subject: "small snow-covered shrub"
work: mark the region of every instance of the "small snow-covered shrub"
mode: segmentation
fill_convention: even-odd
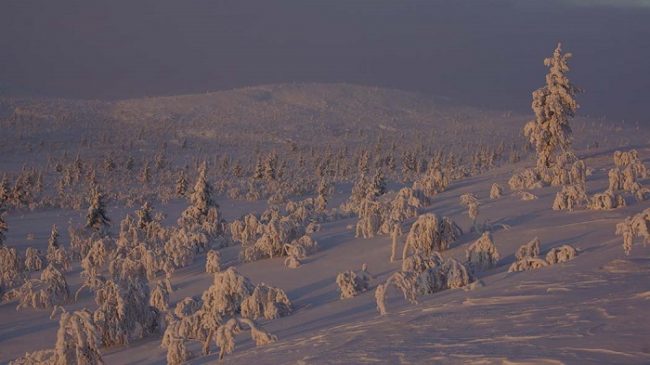
[[[369,287],[370,276],[367,272],[367,267],[364,263],[361,272],[347,271],[338,274],[336,278],[336,282],[339,288],[341,299],[351,298],[359,294],[359,293],[367,291]]]
[[[589,208],[593,210],[608,210],[626,206],[625,198],[622,195],[614,193],[609,190],[602,193],[597,193],[592,196],[590,201]]]
[[[577,254],[576,249],[569,245],[561,245],[563,246],[553,248],[548,252],[546,256],[546,260],[549,265],[554,265],[554,264],[566,262],[572,260]]]
[[[489,232],[484,232],[480,238],[471,245],[469,247],[466,251],[467,264],[472,272],[476,272],[488,270],[495,267],[500,258],[500,256]]]
[[[292,309],[292,304],[283,290],[278,288],[268,286],[262,283],[256,286],[251,295],[244,300],[241,305],[241,315],[246,318],[257,319],[261,317],[268,319],[274,319],[285,316],[291,313]]]
[[[508,272],[515,272],[531,270],[540,268],[548,266],[548,263],[543,259],[528,257],[516,261],[509,267]]]
[[[520,199],[520,200],[527,201],[535,200],[539,198],[535,195],[529,192],[525,191],[520,191],[519,193],[518,191],[518,195]]]
[[[490,190],[490,199],[495,200],[495,199],[499,199],[503,194],[503,188],[500,184],[496,183],[493,183]]]
[[[623,222],[617,224],[616,229],[616,235],[623,235],[623,247],[626,255],[629,255],[635,238],[640,237],[644,239],[644,243],[650,243],[650,208],[648,208],[643,211],[635,215],[627,217]]]
[[[521,260],[525,258],[537,258],[540,253],[540,240],[536,237],[524,245],[519,247],[517,251],[515,256],[517,260]]]
[[[538,174],[533,169],[529,168],[522,170],[518,171],[509,179],[508,184],[512,191],[519,191],[530,190],[542,187],[542,183]]]

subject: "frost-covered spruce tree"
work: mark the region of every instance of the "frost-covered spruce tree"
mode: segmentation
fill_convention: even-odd
[[[434,214],[428,213],[418,217],[418,219],[413,224],[407,236],[405,245],[403,250],[402,259],[406,258],[410,252],[419,253],[430,256],[433,251],[443,251],[449,248],[450,244],[456,240],[462,233],[459,227],[450,219],[445,217],[441,220]]]
[[[386,181],[384,177],[382,169],[378,168],[373,176],[372,183],[370,187],[370,191],[374,196],[378,197],[386,193],[387,188],[386,185]]]
[[[45,263],[44,258],[40,251],[40,250],[30,247],[28,247],[26,251],[25,258],[25,268],[29,271],[38,271],[42,270]]]
[[[157,281],[155,286],[151,292],[149,304],[152,307],[158,310],[158,312],[162,314],[167,312],[169,309],[169,292],[166,285],[161,281]]]
[[[255,342],[256,346],[261,346],[267,344],[273,343],[277,341],[277,337],[269,333],[251,320],[246,318],[231,318],[226,322],[217,328],[216,331],[211,332],[204,347],[207,353],[209,353],[209,343],[213,337],[215,342],[219,349],[219,359],[222,360],[225,355],[233,353],[235,348],[235,336],[242,331],[242,326],[245,325],[249,327],[251,339]]]
[[[67,365],[71,364],[82,365],[99,365],[104,364],[101,354],[99,350],[100,344],[97,326],[93,323],[92,313],[86,309],[69,313],[64,310],[59,321],[59,328],[57,332],[57,337],[54,349],[37,351],[28,354],[9,363],[13,365]]]
[[[42,272],[39,279],[33,279],[28,281],[19,288],[15,289],[6,296],[17,299],[19,303],[16,309],[29,307],[37,309],[50,309],[68,303],[71,297],[68,285],[62,272],[50,263]]]
[[[6,239],[6,233],[8,230],[8,226],[5,220],[4,219],[4,212],[3,212],[1,204],[0,205],[0,247],[2,247],[3,246]]]
[[[476,232],[476,223],[477,217],[479,213],[479,203],[478,199],[474,194],[470,193],[460,195],[460,202],[468,208],[468,216],[471,218]]]
[[[339,288],[341,299],[352,298],[360,293],[368,290],[371,277],[367,270],[367,265],[364,264],[361,271],[357,272],[351,271],[346,271],[338,274],[336,278],[336,282]]]
[[[466,251],[467,266],[475,273],[491,269],[495,267],[500,258],[500,256],[489,232],[484,232],[480,238],[471,245],[469,247]]]
[[[291,313],[293,309],[292,303],[288,298],[286,294],[282,289],[269,286],[263,283],[255,287],[251,295],[244,299],[241,304],[241,316],[247,318],[253,319],[264,318],[269,320],[285,316]]]
[[[592,196],[588,208],[594,210],[608,210],[626,206],[626,202],[624,197],[620,194],[615,193],[609,190],[602,193],[597,193]]]
[[[86,228],[89,228],[102,235],[106,233],[110,225],[110,220],[106,213],[106,208],[103,194],[97,186],[92,186],[89,200],[90,204],[86,218]]]
[[[241,305],[244,300],[251,295],[255,288],[251,281],[246,277],[238,273],[235,268],[231,267],[224,271],[215,274],[213,283],[202,295],[202,309],[205,313],[204,322],[207,328],[216,328],[223,319],[232,317],[241,313]]]
[[[25,281],[25,271],[23,266],[23,262],[19,256],[16,248],[4,246],[0,246],[0,294],[1,294],[8,290],[21,284]]]
[[[574,97],[580,90],[571,83],[566,75],[569,70],[568,61],[572,55],[568,53],[562,53],[561,44],[558,44],[552,56],[544,60],[544,65],[550,69],[546,77],[546,85],[533,92],[532,108],[535,114],[535,119],[525,125],[524,132],[531,144],[535,146],[537,157],[537,168],[540,173],[554,167],[560,154],[571,150],[571,128],[568,121],[575,115],[578,105]]]
[[[499,199],[503,194],[503,188],[500,184],[496,183],[493,183],[490,190],[490,199],[495,200],[495,199]]]
[[[403,234],[401,226],[401,224],[397,223],[393,223],[391,230],[391,251],[390,262],[394,262],[397,258],[398,242],[398,237],[402,235]]]
[[[219,251],[213,250],[209,250],[206,256],[206,266],[205,264],[206,273],[210,273],[213,274],[221,271],[221,256]]]
[[[328,182],[325,177],[321,178],[321,179],[317,188],[317,197],[315,201],[315,207],[318,212],[322,212],[326,210],[327,206],[328,198],[330,194],[330,190],[331,188]]]
[[[586,206],[589,200],[585,191],[583,185],[573,184],[575,185],[564,185],[560,191],[556,193],[556,196],[553,203],[553,210],[564,210],[573,211],[575,207]]]
[[[153,210],[149,202],[147,200],[142,206],[139,210],[136,211],[136,215],[138,219],[137,226],[141,229],[145,230],[149,224],[149,223],[153,222],[152,210]]]
[[[133,340],[142,338],[158,330],[159,314],[157,310],[149,305],[150,299],[150,292],[146,282],[136,277],[122,286],[111,280],[107,281],[97,292],[95,298],[98,307],[92,316],[101,333],[102,342],[106,347],[118,344],[126,344]]]
[[[407,271],[398,271],[389,276],[385,283],[378,285],[375,291],[375,296],[378,312],[379,310],[380,315],[385,315],[387,312],[385,301],[388,293],[388,289],[392,286],[400,290],[406,300],[413,304],[417,304],[417,294],[418,294],[416,282],[418,277],[415,273]]]
[[[623,235],[623,247],[626,255],[630,254],[632,247],[635,238],[639,237],[644,239],[644,244],[650,243],[650,208],[648,208],[643,211],[635,215],[627,217],[623,222],[617,224],[616,229],[616,235]]]
[[[48,242],[47,257],[48,261],[51,261],[51,255],[53,255],[53,252],[57,250],[59,247],[59,234],[57,226],[54,224],[51,229],[50,238],[49,236]]]
[[[519,247],[515,255],[516,260],[521,260],[525,258],[535,258],[539,257],[540,251],[540,240],[536,237],[527,243]]]
[[[213,199],[213,189],[207,178],[207,165],[205,162],[200,165],[198,177],[193,190],[189,196],[190,206],[183,212],[179,222],[179,226],[194,229],[198,229],[211,237],[215,237],[223,233],[223,220],[219,211],[219,206]]]
[[[547,266],[548,264],[544,259],[539,258],[540,252],[540,240],[536,237],[520,247],[517,251],[515,255],[516,260],[511,265],[508,270],[508,272],[515,272],[535,269]]]
[[[546,260],[549,265],[554,265],[554,264],[566,262],[571,260],[577,256],[577,250],[570,245],[561,245],[563,246],[553,248],[548,252],[546,256]]]

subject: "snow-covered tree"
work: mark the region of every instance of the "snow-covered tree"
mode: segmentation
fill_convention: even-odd
[[[462,231],[453,220],[445,217],[441,220],[434,214],[428,213],[418,217],[411,227],[406,239],[406,243],[403,250],[402,258],[405,259],[409,252],[421,253],[428,256],[434,251],[443,251],[449,248],[450,244],[462,235]]]
[[[8,225],[4,219],[4,213],[2,210],[2,206],[0,202],[0,247],[3,246],[6,239],[6,233],[8,230]]]
[[[51,309],[58,305],[68,304],[70,298],[70,294],[68,285],[63,274],[57,268],[50,264],[42,272],[39,279],[33,279],[26,282],[20,287],[9,292],[5,295],[5,299],[10,300],[17,299],[19,303],[16,310],[28,307],[39,309]]]
[[[589,209],[596,210],[608,210],[626,206],[626,202],[624,197],[620,194],[615,193],[607,189],[604,193],[597,193],[592,196],[589,205]]]
[[[1,294],[8,290],[21,284],[25,281],[25,274],[23,264],[23,262],[19,256],[16,248],[4,246],[0,246],[0,294]]]
[[[569,261],[573,259],[578,254],[575,248],[569,245],[561,245],[563,246],[553,248],[548,252],[546,256],[546,260],[549,265],[552,265]]]
[[[509,180],[508,183],[509,186],[512,191],[520,192],[524,190],[530,190],[543,187],[540,181],[540,175],[533,169],[529,168],[521,170],[515,172]]]
[[[466,251],[466,256],[467,264],[474,273],[491,269],[495,267],[500,258],[500,256],[489,232],[484,232],[480,238],[471,245],[469,247]]]
[[[220,348],[219,357],[220,361],[227,354],[234,352],[235,346],[235,336],[242,331],[242,326],[245,325],[249,327],[251,339],[255,342],[256,346],[260,346],[276,342],[278,337],[269,333],[251,320],[246,318],[231,318],[221,326],[218,327],[214,335],[211,333],[206,342],[207,345],[213,336],[216,344]],[[209,353],[209,346],[205,346],[208,350]]]
[[[176,181],[175,191],[177,196],[182,197],[186,194],[188,186],[188,182],[185,176],[185,172],[184,170],[180,170],[178,177]]]
[[[339,288],[341,299],[352,298],[360,293],[368,290],[371,277],[367,270],[367,265],[364,264],[360,272],[350,271],[346,271],[338,274],[336,278],[336,282]]]
[[[555,199],[553,203],[553,210],[564,210],[573,211],[575,207],[586,206],[589,200],[583,186],[584,185],[574,184],[572,185],[566,185],[562,187],[561,191],[557,192]]]
[[[527,257],[516,261],[509,267],[508,272],[513,272],[526,271],[540,268],[548,266],[548,264],[545,260],[538,258]]]
[[[444,260],[438,253],[434,253],[430,258],[420,254],[413,255],[414,260],[404,262],[402,270],[392,274],[385,283],[377,286],[375,293],[375,298],[380,315],[386,314],[386,309],[385,300],[389,287],[395,287],[401,291],[405,299],[411,303],[417,303],[417,295],[431,294],[442,290],[459,288],[468,285],[472,279],[470,272],[464,264],[452,258]],[[413,268],[415,271],[408,270]]]
[[[42,270],[45,263],[44,258],[40,250],[30,247],[28,247],[26,251],[25,258],[25,268],[29,271],[38,271]]]
[[[524,126],[524,132],[531,144],[535,146],[537,154],[537,167],[540,172],[553,167],[556,163],[557,157],[560,153],[570,151],[572,131],[568,121],[575,115],[578,105],[574,98],[579,91],[569,80],[566,75],[569,70],[568,61],[572,55],[568,53],[562,53],[561,44],[558,44],[552,56],[544,60],[544,64],[550,69],[546,77],[546,85],[533,92],[532,108],[535,114],[535,119]]]
[[[247,318],[253,319],[264,318],[269,320],[285,316],[291,313],[293,309],[292,303],[288,298],[284,290],[261,283],[255,287],[251,295],[242,301],[241,306],[241,316]]]
[[[152,210],[153,210],[149,202],[147,200],[142,206],[139,210],[136,211],[136,215],[138,219],[137,226],[141,229],[145,230],[150,223],[153,222]]]
[[[94,321],[100,330],[102,342],[106,347],[118,344],[125,344],[144,337],[158,330],[159,314],[156,309],[150,306],[150,292],[146,282],[136,277],[122,286],[111,280],[107,281],[97,292],[95,298],[98,307],[93,314]]]
[[[495,199],[499,199],[503,194],[503,188],[500,184],[496,183],[493,183],[490,190],[490,199],[495,200]]]
[[[460,202],[468,208],[468,216],[472,219],[473,225],[476,229],[476,223],[477,217],[479,213],[479,203],[478,199],[474,194],[470,193],[465,193],[460,196]]]
[[[535,258],[539,257],[540,251],[540,240],[536,237],[527,243],[519,247],[515,255],[516,260],[521,260],[525,258]]]
[[[253,293],[255,287],[249,279],[238,273],[235,268],[231,267],[224,271],[215,274],[213,284],[202,294],[203,307],[206,316],[206,320],[211,320],[211,323],[218,324],[225,318],[229,318],[241,313],[241,305],[243,301]]]
[[[219,251],[213,250],[209,250],[206,256],[206,266],[205,264],[206,273],[210,273],[213,274],[221,271],[221,255]]]
[[[93,323],[92,314],[89,310],[84,310],[68,313],[64,309],[59,322],[59,328],[57,332],[57,337],[54,349],[44,350],[28,353],[21,357],[9,363],[12,365],[67,365],[71,364],[80,365],[100,365],[104,364],[101,354],[99,350],[100,344],[97,326]]]
[[[101,234],[105,234],[110,224],[110,220],[106,214],[106,208],[103,194],[97,186],[93,186],[90,193],[90,199],[89,197],[90,204],[86,218],[86,228],[89,228]]]
[[[643,211],[635,215],[627,217],[623,222],[617,224],[616,229],[616,235],[623,235],[623,247],[626,255],[629,255],[635,238],[639,237],[644,239],[644,244],[650,243],[650,208],[648,208]]]

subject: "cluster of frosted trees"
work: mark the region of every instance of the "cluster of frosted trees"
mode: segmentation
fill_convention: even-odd
[[[268,209],[259,218],[253,214],[246,215],[240,220],[233,221],[230,226],[232,238],[241,244],[240,257],[242,261],[247,262],[276,257],[285,257],[285,265],[291,268],[299,267],[302,260],[317,250],[318,246],[317,242],[311,238],[311,234],[320,228],[313,218],[314,211],[313,199],[308,199],[297,203],[289,202],[286,207],[286,215],[282,215],[279,209]]]
[[[388,289],[395,286],[409,302],[416,303],[418,295],[429,294],[445,289],[463,287],[471,281],[471,272],[466,265],[452,258],[443,259],[440,252],[449,248],[450,244],[458,239],[463,231],[450,219],[446,217],[440,219],[436,214],[428,214],[420,215],[410,228],[402,253],[402,270],[392,274],[383,284],[379,284],[375,290],[375,296],[380,314],[387,313],[385,302]]]
[[[258,346],[274,342],[278,340],[253,321],[260,318],[269,320],[288,315],[292,310],[292,304],[283,290],[263,284],[255,285],[247,278],[238,273],[233,267],[224,271],[215,273],[213,284],[198,298],[188,297],[178,302],[173,310],[167,310],[167,326],[162,339],[162,346],[167,349],[167,360],[169,364],[180,364],[188,360],[193,356],[188,350],[186,344],[190,341],[197,341],[203,344],[203,353],[207,355],[211,350],[212,341],[219,348],[219,359],[235,350],[235,335],[244,329],[244,325],[250,329],[250,336]],[[167,307],[167,302],[161,305]]]
[[[516,272],[536,269],[572,260],[577,255],[577,251],[571,245],[564,245],[552,248],[546,255],[544,259],[540,257],[540,242],[538,238],[534,238],[534,239],[520,247],[515,254],[516,261],[511,264],[507,272]]]
[[[118,236],[114,238],[108,234],[110,223],[101,191],[96,186],[92,187],[85,228],[71,229],[71,248],[68,254],[58,240],[58,231],[54,225],[48,244],[47,256],[42,255],[36,250],[29,248],[24,261],[19,258],[15,249],[2,246],[0,253],[2,264],[2,288],[14,288],[4,293],[4,300],[18,300],[18,307],[51,308],[58,309],[76,299],[87,289],[93,293],[97,307],[93,312],[76,312],[62,315],[60,336],[68,336],[71,330],[65,327],[84,320],[83,334],[75,333],[70,336],[98,338],[93,348],[82,350],[96,363],[101,362],[98,347],[120,345],[166,330],[170,318],[168,308],[169,294],[172,290],[170,279],[176,269],[189,265],[198,253],[207,251],[212,247],[222,247],[230,241],[225,235],[225,224],[212,197],[212,189],[206,178],[206,168],[203,164],[194,188],[189,196],[190,205],[182,214],[177,226],[165,228],[161,225],[162,215],[154,213],[148,202],[136,211],[135,218],[128,215],[120,224]],[[286,313],[290,308],[290,301],[276,289],[261,286],[250,293],[252,300],[264,303],[263,312],[267,318],[275,311],[266,305],[266,299],[274,296],[276,304],[284,299],[285,307],[277,307],[275,313]],[[16,363],[42,358],[44,363],[51,363],[62,357],[76,356],[77,363],[86,363],[80,349],[70,345],[64,349],[70,353],[58,354],[59,349],[29,354]],[[80,261],[82,285],[72,297],[63,273],[70,268],[70,260]],[[221,269],[218,251],[209,251],[206,264],[212,272],[219,273]],[[39,279],[27,279],[24,273],[44,267]],[[254,318],[260,310],[251,302],[247,313]],[[154,289],[150,289],[150,283],[155,283]],[[74,332],[83,330],[75,327]]]

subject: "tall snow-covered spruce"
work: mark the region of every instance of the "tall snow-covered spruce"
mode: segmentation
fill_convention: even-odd
[[[569,121],[575,115],[578,105],[574,97],[580,90],[571,83],[566,75],[569,71],[568,60],[572,57],[571,53],[563,53],[559,43],[551,57],[544,60],[544,65],[550,69],[546,77],[546,85],[533,92],[532,108],[535,114],[535,119],[527,123],[524,129],[524,133],[536,150],[537,158],[537,171],[543,176],[546,171],[555,167],[558,163],[558,159],[561,154],[571,153],[572,131]]]

